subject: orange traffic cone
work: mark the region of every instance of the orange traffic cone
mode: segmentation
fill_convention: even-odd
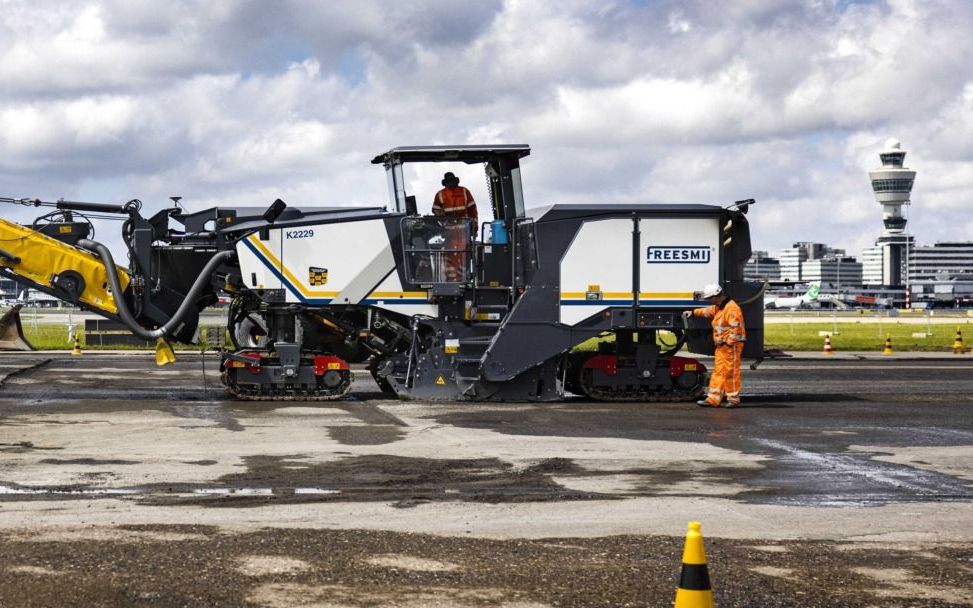
[[[80,338],[77,336],[75,336],[74,346],[71,354],[77,356],[82,355],[82,352],[80,342]]]
[[[832,346],[830,338],[830,334],[825,336],[823,348],[822,355],[832,355],[833,353]]]
[[[953,350],[953,354],[964,354],[965,350],[962,337],[962,333],[959,327],[957,327],[956,334],[954,339]]]
[[[885,341],[882,353],[884,355],[890,355],[894,354],[893,348],[892,346],[891,335],[887,333],[887,337]]]
[[[708,571],[701,531],[701,523],[691,521],[688,525],[688,530],[683,553],[681,574],[675,597],[674,608],[714,608],[713,594]]]

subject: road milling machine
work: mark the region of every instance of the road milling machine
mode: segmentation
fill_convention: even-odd
[[[382,390],[402,397],[426,400],[552,401],[571,393],[599,400],[652,401],[690,400],[700,395],[708,376],[702,363],[679,352],[713,353],[707,319],[682,320],[681,312],[702,305],[693,290],[717,282],[743,307],[747,328],[746,357],[760,357],[763,351],[762,283],[744,280],[743,268],[751,253],[746,200],[728,206],[645,204],[556,204],[527,211],[521,185],[521,160],[531,152],[526,145],[397,147],[372,159],[386,170],[390,201],[373,207],[290,207],[278,199],[269,208],[217,207],[190,213],[175,205],[144,219],[137,199],[120,205],[29,199],[2,199],[13,204],[55,207],[28,227],[0,219],[0,273],[28,286],[124,324],[135,336],[156,341],[159,363],[172,359],[169,342],[195,343],[201,310],[229,296],[227,325],[232,347],[221,351],[222,379],[229,392],[244,400],[332,400],[347,394],[354,378],[348,362],[363,361]],[[489,204],[495,219],[475,226],[472,219],[421,215],[403,177],[406,163],[473,163],[485,167],[490,201],[480,201],[481,215]],[[92,238],[91,216],[121,218],[128,266],[117,265],[109,249]]]

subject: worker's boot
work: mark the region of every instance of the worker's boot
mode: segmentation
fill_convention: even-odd
[[[720,407],[720,403],[711,401],[708,399],[703,399],[696,402],[698,406],[705,407]]]

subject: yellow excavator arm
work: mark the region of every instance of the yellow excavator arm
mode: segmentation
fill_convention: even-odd
[[[38,286],[59,292],[74,291],[77,301],[99,311],[114,315],[118,312],[109,287],[104,262],[94,254],[51,238],[32,229],[0,218],[0,266]],[[117,273],[122,290],[126,289],[130,282],[130,275],[126,269],[116,266]]]

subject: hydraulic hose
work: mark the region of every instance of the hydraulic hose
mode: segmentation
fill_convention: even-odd
[[[742,302],[737,303],[742,306],[749,304],[754,301],[763,296],[768,286],[769,282],[768,277],[760,276],[759,278],[763,280],[763,283],[761,287],[755,295]]]
[[[108,281],[119,318],[123,323],[134,335],[147,340],[153,340],[167,337],[183,320],[207,285],[211,276],[218,266],[226,260],[235,255],[235,251],[225,251],[216,253],[207,263],[173,316],[163,326],[153,330],[148,330],[141,326],[132,315],[124,299],[113,258],[107,247],[100,243],[86,239],[78,241],[78,246],[93,252],[99,256],[105,266]]]

